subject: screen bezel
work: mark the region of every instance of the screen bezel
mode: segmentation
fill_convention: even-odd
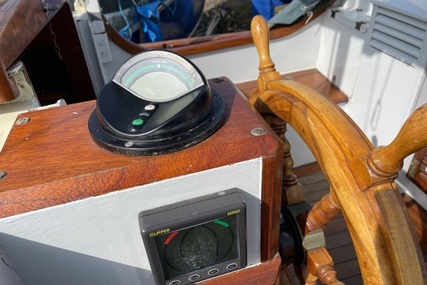
[[[139,219],[142,237],[151,268],[154,279],[157,285],[169,284],[174,280],[180,280],[180,284],[194,284],[187,279],[194,274],[201,274],[199,281],[238,269],[246,267],[247,262],[246,235],[246,206],[237,188],[234,188],[226,191],[222,191],[220,195],[217,193],[199,198],[170,205],[162,209],[155,209],[139,213]],[[156,236],[158,236],[188,228],[198,226],[233,214],[236,218],[236,227],[237,257],[226,262],[219,263],[200,269],[196,269],[180,275],[167,279],[163,268],[163,264],[156,245]],[[212,267],[217,267],[221,268],[220,272],[211,277],[206,274]],[[235,267],[228,269],[227,264],[235,263]]]

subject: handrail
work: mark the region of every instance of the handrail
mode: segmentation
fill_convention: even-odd
[[[158,42],[137,44],[124,38],[110,25],[108,21],[104,18],[104,22],[108,37],[119,47],[131,54],[136,54],[145,50],[160,49],[167,49],[178,53],[184,56],[207,52],[254,43],[250,31],[236,32],[210,36],[189,38],[177,39]],[[298,22],[289,26],[283,26],[271,29],[270,32],[270,39],[276,39],[290,35],[302,28],[306,25],[304,19]],[[323,8],[312,15],[311,21],[320,16],[324,12],[326,8]]]

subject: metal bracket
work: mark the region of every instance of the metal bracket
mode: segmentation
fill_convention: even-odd
[[[331,18],[335,18],[336,14],[337,13],[341,12],[339,11],[341,10],[330,10],[331,14]]]
[[[97,0],[87,0],[86,3],[87,11],[89,18],[89,26],[92,36],[94,42],[95,50],[97,54],[100,64],[109,63],[113,61],[113,57],[111,52],[110,45],[105,26],[103,21],[103,17],[101,11],[101,9]]]
[[[17,97],[25,96],[27,98],[31,98],[32,103],[32,107],[37,107],[40,105],[39,103],[33,87],[30,80],[27,76],[27,71],[26,73],[25,67],[21,61],[19,61],[14,63],[11,67],[6,70],[8,76],[15,84],[16,88],[19,93]]]
[[[356,21],[355,28],[355,29],[360,31],[362,26],[363,25],[369,22],[365,21]]]
[[[321,230],[315,230],[308,233],[304,236],[302,243],[304,249],[308,251],[323,247],[326,247],[326,241],[325,236],[323,230],[319,229]]]
[[[102,20],[99,20],[94,17],[94,20],[90,21],[89,24],[92,33],[92,37],[94,42],[95,47],[100,63],[107,63],[112,62],[112,54],[110,48],[109,40],[107,34],[104,24]]]
[[[52,17],[52,13],[50,12],[57,11],[60,7],[60,5],[55,3],[48,3],[48,0],[41,0],[43,8],[44,12],[45,10],[46,18],[50,19]]]

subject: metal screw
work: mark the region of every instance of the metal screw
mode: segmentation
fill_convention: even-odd
[[[0,171],[0,179],[3,179],[7,174],[7,172],[5,171]]]
[[[265,129],[264,129],[260,127],[256,128],[255,128],[251,130],[251,134],[255,136],[261,136],[265,134],[266,133]]]
[[[18,125],[22,125],[27,123],[31,120],[29,119],[31,118],[25,117],[18,119],[15,124]]]
[[[223,79],[221,78],[215,78],[212,80],[216,83],[220,83],[223,82]]]

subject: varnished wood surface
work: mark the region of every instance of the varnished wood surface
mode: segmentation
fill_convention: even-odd
[[[417,185],[420,189],[426,193],[427,193],[427,148],[426,148],[415,153],[408,172],[407,177]]]
[[[294,80],[303,84],[315,90],[319,93],[335,103],[340,104],[346,103],[348,100],[348,96],[344,93],[322,74],[316,69],[305,70],[281,75],[282,79]],[[252,81],[244,82],[236,84],[241,91],[249,98],[255,93],[258,87],[256,79]]]
[[[339,216],[329,223],[325,229],[326,240],[326,244],[329,251],[334,260],[339,279],[343,281],[346,285],[358,285],[363,283],[357,259],[351,239],[343,217]],[[294,172],[298,177],[298,181],[303,187],[306,201],[313,206],[322,197],[329,192],[329,184],[320,169],[317,163],[312,164],[297,168]],[[427,212],[409,196],[403,194],[403,200],[408,210],[409,215],[413,223],[422,249],[425,257],[427,257],[427,227],[424,225],[427,220]],[[288,271],[284,273],[290,275],[292,284],[298,284],[295,275]]]
[[[42,5],[42,1],[26,0],[0,0],[0,88],[0,102],[6,102],[15,98],[13,89],[5,71],[9,67],[10,67],[26,47],[46,25],[50,19],[47,17]],[[50,11],[50,16],[53,16],[65,2],[64,0],[51,0],[46,2],[53,5],[57,5],[58,9]]]
[[[407,195],[403,194],[403,200],[407,208],[415,229],[420,244],[425,256],[427,257],[427,213],[417,202]]]
[[[97,99],[95,93],[82,47],[73,17],[69,5],[64,5],[51,19],[49,23],[40,32],[27,46],[19,59],[23,61],[37,94],[39,101],[42,106],[55,103],[62,98],[69,104]],[[44,66],[40,66],[32,60],[28,60],[27,54],[42,54],[50,50],[55,51],[53,57],[48,60],[45,57]],[[57,87],[57,81],[62,82],[62,87],[53,89],[48,86],[40,85],[40,78],[43,78],[42,82],[51,82]],[[54,34],[55,41],[51,40]],[[62,66],[64,71],[61,74]]]
[[[264,126],[262,121],[245,101],[236,91],[227,79],[220,83],[211,81],[212,88],[226,94],[225,99],[227,106],[228,121],[216,134],[199,144],[186,150],[170,154],[150,157],[133,157],[111,153],[97,146],[92,140],[87,128],[88,117],[95,108],[95,102],[93,101],[40,111],[25,113],[18,118],[28,117],[30,121],[26,124],[14,126],[0,156],[0,169],[8,173],[4,179],[0,180],[1,195],[0,213],[2,217],[74,200],[102,194],[115,190],[178,176],[262,156],[268,158],[273,157],[280,146],[273,135],[268,132],[265,136],[256,137],[249,133],[252,128]],[[87,179],[86,175],[93,175],[92,179]],[[244,146],[249,146],[250,153]],[[20,204],[25,199],[25,205]]]
[[[309,70],[304,70],[285,74],[281,75],[281,79],[294,80],[303,84],[306,85],[324,96],[333,102],[337,104],[343,104],[348,102],[348,96],[344,93],[337,87],[327,78],[316,69],[307,69]],[[258,87],[258,83],[255,79],[251,81],[249,81],[236,84],[246,97],[250,97],[257,91]]]
[[[326,238],[326,246],[334,261],[335,266],[338,275],[338,279],[348,285],[358,285],[363,283],[355,251],[346,225],[343,216],[340,215],[330,222],[329,222],[324,230]],[[313,206],[325,195],[329,192],[330,186],[323,173],[315,168],[316,167],[309,166],[309,172],[304,172],[307,168],[295,172],[299,174],[297,179],[303,188],[306,201]]]
[[[338,107],[312,89],[294,80],[280,80],[270,58],[268,48],[267,24],[262,17],[258,16],[252,20],[252,32],[260,59],[258,83],[258,91],[249,100],[260,112],[275,115],[292,126],[311,150],[330,184],[331,188],[327,199],[322,199],[318,207],[314,207],[307,217],[304,233],[309,234],[312,229],[322,228],[329,219],[335,216],[340,208],[348,226],[358,258],[363,280],[366,284],[420,284],[427,283],[427,275],[420,247],[405,206],[393,181],[401,167],[401,160],[409,154],[427,146],[427,137],[417,135],[426,133],[427,105],[420,108],[408,119],[394,141],[388,146],[375,149],[357,125]],[[307,251],[307,266],[309,273],[306,279],[306,284],[315,284],[317,278],[326,284],[343,284],[336,277],[336,270],[332,267],[333,261],[323,245]]]
[[[243,269],[232,273],[223,275],[217,278],[209,279],[195,284],[206,285],[226,284],[239,285],[280,285],[279,273],[281,262],[280,255],[277,253],[271,261],[267,261],[261,264],[254,267],[250,268]],[[252,278],[247,278],[249,274]],[[251,272],[257,272],[255,274]]]
[[[16,61],[23,61],[29,76],[37,89],[41,75],[43,80],[62,81],[66,91],[53,90],[36,90],[41,105],[51,104],[60,99],[65,99],[68,104],[93,99],[95,95],[75,25],[69,5],[63,0],[48,0],[44,1],[50,8],[45,11],[41,1],[26,0],[0,1],[0,103],[13,100],[19,94],[16,86],[7,76],[5,70]],[[49,50],[49,48],[56,51],[61,60],[55,64],[55,60],[45,61],[46,65],[42,67],[33,62],[29,62],[25,54],[30,50]],[[58,69],[57,65],[65,68],[64,75],[50,74],[43,69],[47,66]],[[40,78],[34,78],[36,73]],[[46,86],[40,86],[42,89]]]
[[[318,96],[307,95],[308,90],[292,82],[271,82],[267,85],[273,90],[277,90],[284,86],[283,91],[290,92],[293,96],[282,94],[265,93],[265,97],[261,99],[275,114],[279,114],[284,120],[290,123],[307,143],[331,182],[332,181],[332,192],[337,198],[354,238],[356,250],[360,258],[365,261],[361,264],[365,282],[369,284],[382,284],[396,280],[396,284],[424,283],[425,271],[421,266],[421,262],[413,257],[419,255],[418,250],[419,245],[414,242],[414,234],[409,224],[403,207],[392,184],[385,183],[368,186],[370,191],[362,191],[373,181],[380,181],[365,176],[366,164],[352,164],[348,165],[348,161],[357,163],[359,158],[363,160],[370,152],[370,144],[366,144],[366,140],[352,123],[345,123],[346,119],[339,112]],[[370,228],[377,229],[381,234],[367,230]],[[313,108],[313,113],[307,110]],[[406,264],[413,264],[403,266],[402,262]]]
[[[339,216],[329,223],[325,229],[326,243],[332,257],[333,257],[338,274],[339,279],[348,285],[357,285],[363,283],[357,259],[351,239],[343,217]],[[322,197],[329,192],[329,184],[324,175],[319,169],[317,164],[311,164],[295,170],[298,180],[304,189],[304,194],[308,203],[313,206]],[[408,210],[409,215],[413,224],[423,252],[425,257],[427,257],[427,229],[426,225],[427,217],[427,212],[417,202],[407,195],[403,194],[403,200]]]
[[[275,134],[270,131],[261,118],[246,101],[244,96],[225,78],[210,81],[211,88],[221,94],[226,102],[227,118],[222,128],[206,140],[188,149],[171,154],[148,157],[132,157],[111,153],[97,146],[91,139],[87,126],[89,116],[96,106],[93,101],[22,114],[18,119],[29,118],[29,123],[14,126],[0,156],[0,170],[8,173],[0,182],[0,216],[5,217],[103,194],[110,192],[231,164],[263,157],[262,214],[261,258],[265,263],[254,269],[247,269],[245,274],[237,275],[236,280],[251,280],[262,275],[265,270],[271,270],[271,276],[278,272],[277,255],[279,215],[281,195],[280,190],[283,149]],[[266,129],[266,134],[261,136],[252,136],[251,129],[260,127]],[[276,277],[264,284],[275,284]]]
[[[0,27],[3,27],[0,31],[0,56],[1,62],[4,67],[9,67],[22,52],[25,48],[39,33],[46,25],[51,18],[47,18],[46,13],[42,5],[42,1],[26,0],[0,0]],[[58,8],[62,7],[66,1],[62,0],[51,0],[46,2],[53,5],[58,5]],[[50,15],[53,16],[60,9],[50,11]]]

